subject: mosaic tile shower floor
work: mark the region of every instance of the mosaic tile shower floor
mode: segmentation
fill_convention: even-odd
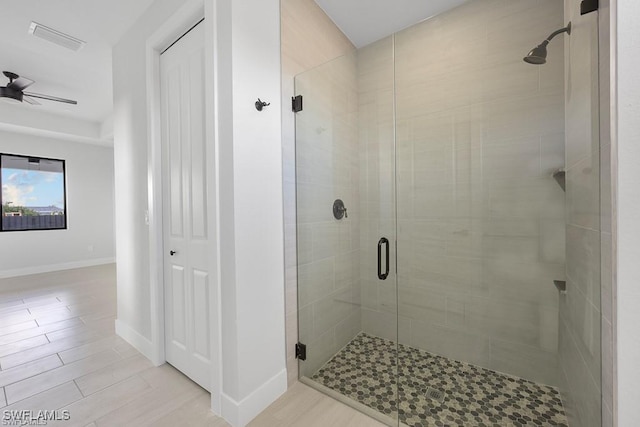
[[[397,408],[395,392],[396,377],[395,356],[395,343],[361,333],[316,373],[312,376],[313,380],[347,397],[388,416],[393,416],[397,409],[401,423],[411,426],[568,426],[559,393],[555,388],[442,357],[403,345],[399,346],[399,374],[398,397],[401,405]],[[429,391],[435,391],[435,397]]]

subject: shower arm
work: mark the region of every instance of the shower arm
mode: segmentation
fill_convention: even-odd
[[[543,43],[543,44],[547,45],[552,39],[561,34],[567,32],[570,36],[571,32],[571,29],[572,25],[570,21],[567,26],[561,29],[555,31],[551,34],[547,38]]]

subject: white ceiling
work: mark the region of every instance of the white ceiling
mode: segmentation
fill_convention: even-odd
[[[19,105],[11,106],[27,116],[33,112],[60,114],[79,120],[101,123],[110,117],[113,108],[112,91],[111,49],[154,0],[0,0],[0,8],[3,12],[0,16],[0,71],[10,71],[36,81],[27,91],[78,100],[77,107],[43,100],[41,106]],[[87,42],[82,50],[75,52],[30,35],[27,31],[32,20]],[[1,74],[0,86],[4,86],[9,81]]]
[[[465,3],[469,0],[315,0],[317,3],[356,47],[360,48],[419,22]]]

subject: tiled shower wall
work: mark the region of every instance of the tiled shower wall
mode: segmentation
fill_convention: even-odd
[[[296,78],[296,92],[304,95],[304,110],[296,114],[296,137],[298,264],[299,338],[307,347],[307,361],[302,365],[303,375],[310,376],[361,331],[359,266],[360,230],[359,197],[359,156],[356,119],[358,113],[355,54],[350,54],[306,72]],[[347,210],[347,216],[339,220],[334,219],[332,207],[336,199],[342,199]]]
[[[601,350],[601,303],[611,308],[610,293],[602,292],[601,283],[610,285],[610,274],[601,274],[601,237],[605,248],[611,235],[601,234],[601,227],[610,231],[610,217],[601,217],[601,170],[600,163],[601,153],[599,127],[598,52],[598,14],[580,16],[579,2],[565,1],[565,21],[571,21],[573,27],[571,36],[565,39],[566,50],[566,109],[567,221],[567,295],[561,298],[560,311],[560,346],[561,388],[570,425],[589,427],[601,426],[602,355]],[[609,146],[602,146],[603,167],[602,179],[603,189],[607,187],[610,173],[607,163]],[[605,271],[610,269],[610,258],[603,257]],[[608,197],[608,193],[603,192],[603,202]],[[607,213],[607,207],[603,204],[602,211]],[[602,250],[602,255],[611,254],[606,250]],[[610,396],[613,390],[608,390],[606,394]]]
[[[397,237],[399,340],[403,343],[455,359],[557,386],[558,294],[552,280],[565,278],[565,194],[551,175],[564,166],[564,56],[562,39],[550,45],[548,64],[541,68],[523,63],[522,57],[551,32],[563,26],[563,5],[556,0],[476,0],[396,34],[394,69],[391,42],[384,40],[358,53],[358,71],[369,78],[359,80],[360,103],[376,113],[360,118],[360,145],[367,148],[360,171],[372,171],[361,184],[362,216],[361,236],[362,326],[366,333],[395,339],[395,290],[371,276],[375,269],[375,244],[378,238],[394,231],[385,226],[387,203],[394,203],[393,179],[387,184],[387,171],[394,171],[393,158],[384,148],[393,139],[391,81],[394,71],[396,84],[398,233]],[[388,194],[375,195],[381,189]]]
[[[611,99],[611,72],[610,65],[611,57],[610,36],[611,0],[601,0],[598,15],[599,62],[600,124],[600,181],[601,267],[601,309],[602,373],[601,377],[602,407],[602,427],[611,427],[615,425],[617,421],[614,416],[617,408],[617,398],[615,394],[616,360],[615,315],[616,311],[616,303],[613,261],[613,194],[611,128],[611,115],[610,111]]]
[[[558,254],[565,247],[550,234],[563,235],[554,217],[526,215],[546,209],[558,210],[558,188],[547,179],[550,172],[564,164],[564,155],[557,141],[563,139],[557,120],[563,120],[561,103],[552,100],[562,94],[563,44],[560,38],[549,47],[549,63],[542,67],[526,66],[520,59],[528,49],[565,23],[558,2],[544,1],[538,10],[530,10],[531,1],[476,1],[398,35],[398,70],[394,70],[391,37],[357,52],[359,121],[360,225],[362,329],[395,340],[397,336],[394,277],[380,283],[375,276],[375,245],[382,234],[394,240],[394,230],[388,221],[395,202],[393,144],[393,72],[411,74],[411,67],[424,67],[424,80],[415,72],[413,85],[406,85],[405,99],[398,99],[399,257],[410,255],[410,275],[400,276],[400,340],[428,350],[555,385],[556,359],[552,349],[558,298],[549,281],[563,276],[564,267]],[[293,76],[354,49],[312,0],[282,0],[284,129],[283,141],[286,226],[287,302],[287,364],[290,381],[297,379],[297,363],[292,350],[297,338],[294,123],[287,105],[293,90]],[[599,423],[597,378],[598,322],[597,302],[593,288],[588,300],[580,285],[562,300],[561,350],[563,394],[572,424]],[[569,249],[579,252],[568,260],[569,276],[595,281],[598,251],[594,234],[580,223],[596,213],[589,202],[598,170],[575,167],[585,156],[576,155],[576,138],[568,134],[569,191]],[[613,291],[611,285],[611,235],[609,145],[603,141],[601,155],[602,215],[602,310],[604,425],[611,425],[613,377]],[[573,13],[567,20],[574,19],[577,59],[567,86],[568,94],[586,84],[582,60],[594,61],[595,56],[584,57],[584,21]],[[529,146],[534,152],[527,163],[527,144],[508,144],[535,136],[536,129],[541,129],[540,144]],[[413,31],[435,40],[430,44],[418,39],[411,45]],[[528,180],[538,159],[542,179]],[[419,218],[420,212],[439,212],[440,217]],[[574,94],[574,106],[592,106]],[[531,337],[543,337],[543,346],[531,345]],[[415,277],[428,276],[433,289]],[[481,212],[480,219],[461,212]],[[453,193],[434,192],[440,185]],[[558,262],[538,262],[553,256]],[[551,129],[555,142],[544,136]],[[357,205],[349,206],[351,215],[356,214]],[[532,327],[527,329],[521,321],[524,317]],[[452,21],[466,18],[464,26]],[[587,115],[577,122],[589,124]],[[322,358],[330,357],[330,344]],[[410,246],[408,236],[417,237]],[[300,322],[313,322],[303,316]],[[486,158],[493,151],[495,159]]]
[[[283,158],[283,183],[285,223],[286,311],[286,332],[287,368],[289,385],[298,380],[298,363],[295,357],[294,346],[298,339],[297,267],[296,250],[296,197],[295,129],[294,114],[291,110],[291,98],[294,94],[294,77],[299,74],[352,51],[354,47],[344,34],[333,23],[313,0],[281,0],[281,40],[282,46],[283,138],[282,142]]]

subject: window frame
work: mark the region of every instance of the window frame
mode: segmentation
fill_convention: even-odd
[[[0,152],[0,233],[11,232],[45,231],[60,230],[68,230],[68,221],[67,184],[66,165],[66,161],[62,159],[50,158],[41,156],[16,154],[3,152]],[[64,216],[64,226],[56,228],[35,228],[12,230],[4,230],[2,218],[4,217],[2,210],[2,208],[4,201],[2,195],[2,184],[3,186],[2,177],[2,156],[19,157],[28,159],[33,158],[43,160],[62,162],[63,186]]]

